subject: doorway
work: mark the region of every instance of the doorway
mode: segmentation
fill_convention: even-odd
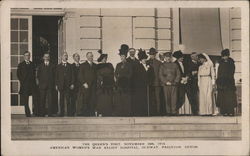
[[[59,30],[59,26],[60,22],[59,21],[63,18],[60,16],[32,16],[32,35],[33,33],[32,42],[32,59],[36,67],[40,65],[43,61],[43,57],[44,53],[49,53],[50,55],[50,62],[56,65],[58,64],[58,50],[59,44],[58,40]],[[53,96],[52,102],[54,106],[53,107],[53,113],[56,114],[58,110],[58,98],[58,94],[56,90],[54,90],[52,98]],[[33,103],[39,103],[40,99],[39,98],[39,90],[37,90],[37,95],[34,99]],[[47,104],[46,107],[47,109]]]
[[[50,58],[52,63],[57,64],[58,62],[58,21],[63,17],[59,16],[34,16],[32,17],[33,27],[32,25],[33,37],[32,48],[33,54],[32,56],[33,62],[37,65],[41,64],[43,55],[45,52],[50,53]]]

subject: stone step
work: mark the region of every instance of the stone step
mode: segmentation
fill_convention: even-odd
[[[130,132],[131,131],[119,132],[115,131],[99,132],[47,132],[49,131],[43,132],[12,132],[12,139],[15,140],[27,140],[44,139],[48,140],[61,139],[69,140],[71,139],[75,140],[79,140],[106,139],[113,140],[118,139],[159,139],[178,138],[182,139],[183,138],[190,138],[190,140],[203,138],[203,139],[210,138],[224,139],[229,138],[239,139],[241,136],[241,131],[236,130],[236,131],[232,130],[224,131],[219,130],[207,131],[198,131],[200,130],[193,131],[189,131],[168,130],[164,131],[142,131],[134,132],[136,131]]]
[[[119,125],[123,124],[127,125],[128,124],[143,124],[141,125],[150,124],[173,124],[171,123],[177,124],[175,123],[188,124],[190,123],[195,124],[227,124],[231,123],[234,124],[241,123],[241,118],[239,117],[225,117],[217,116],[213,117],[193,116],[188,116],[184,117],[182,116],[178,116],[176,117],[36,117],[28,118],[24,117],[18,118],[13,118],[12,116],[11,124],[14,125],[36,125],[53,124],[51,125],[60,124],[119,124]]]
[[[161,124],[145,125],[140,125],[134,124],[136,125],[130,124],[127,125],[123,124],[116,124],[112,125],[104,124],[96,125],[98,124],[76,124],[70,125],[60,124],[50,125],[52,124],[46,125],[40,125],[34,124],[32,125],[12,125],[12,131],[15,132],[22,132],[42,131],[46,132],[47,131],[54,132],[58,131],[67,132],[88,132],[95,131],[93,132],[110,131],[154,131],[175,130],[183,130],[181,131],[190,130],[240,130],[241,128],[241,124],[171,124],[165,125]]]

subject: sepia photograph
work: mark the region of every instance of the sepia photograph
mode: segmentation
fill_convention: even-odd
[[[243,52],[242,13],[242,7],[238,6],[214,7],[185,7],[181,6],[123,7],[79,7],[76,3],[75,7],[63,5],[42,7],[36,6],[19,7],[15,5],[10,7],[8,13],[8,24],[1,28],[1,43],[4,39],[3,30],[8,30],[7,42],[9,51],[4,50],[4,57],[8,56],[8,66],[1,65],[1,74],[3,69],[11,76],[1,75],[1,91],[7,91],[1,97],[10,101],[4,104],[9,110],[6,117],[10,118],[10,142],[63,141],[80,142],[78,148],[94,149],[98,147],[102,150],[115,148],[116,150],[133,149],[143,150],[171,148],[179,148],[179,145],[168,147],[167,143],[178,141],[187,143],[184,147],[180,145],[181,150],[199,148],[199,144],[188,147],[188,141],[203,142],[213,141],[223,144],[229,142],[240,143],[243,138],[243,110],[249,111],[248,103],[243,103],[243,86],[248,84],[249,78],[244,79],[249,71],[243,70],[249,64],[243,65],[242,59],[249,56],[248,51]],[[63,145],[56,143],[45,147],[55,154],[77,146]],[[249,127],[249,114],[246,114],[246,122]],[[91,145],[90,141],[99,141]],[[129,141],[123,144],[119,141]],[[248,90],[246,100],[248,102]]]

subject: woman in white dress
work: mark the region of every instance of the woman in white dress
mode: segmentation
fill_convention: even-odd
[[[203,53],[199,55],[198,56],[200,61],[202,65],[199,68],[198,73],[198,77],[199,95],[199,114],[202,115],[212,115],[213,113],[213,95],[212,93],[215,82],[215,73],[213,65],[213,63],[207,54]]]

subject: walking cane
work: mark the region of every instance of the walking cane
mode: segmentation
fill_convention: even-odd
[[[148,117],[149,115],[149,86],[147,84],[147,100],[148,112]]]

